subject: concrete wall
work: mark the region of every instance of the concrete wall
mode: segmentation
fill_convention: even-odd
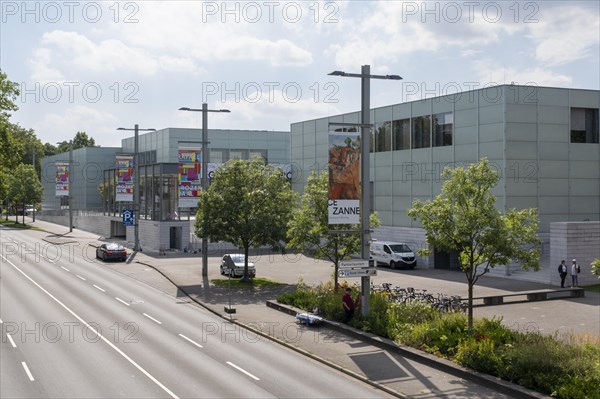
[[[73,221],[74,228],[90,232],[97,234],[101,237],[109,238],[111,236],[110,223],[110,219],[105,216],[93,216],[89,215],[85,216],[79,216],[74,212]],[[69,215],[67,211],[65,215],[52,215],[48,212],[44,213],[36,214],[36,218],[45,221],[69,227]]]
[[[190,244],[190,222],[186,220],[184,221],[170,221],[160,222],[148,220],[139,220],[139,239],[142,250],[148,250],[157,251],[170,249],[170,227],[181,227],[181,246],[180,251],[187,247],[189,250]],[[134,243],[134,226],[129,226],[126,230],[126,238],[128,242]]]
[[[595,284],[599,282],[598,277],[591,274],[591,268],[590,263],[595,259],[600,258],[600,222],[555,222],[550,225],[551,230],[550,237],[551,268],[553,271],[551,274],[551,284],[556,285],[560,285],[560,280],[557,269],[562,259],[565,259],[569,270],[569,277],[566,278],[570,286],[570,268],[573,258],[577,258],[577,262],[581,267],[581,272],[579,276],[579,285]]]

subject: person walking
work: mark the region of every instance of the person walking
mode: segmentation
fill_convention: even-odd
[[[346,287],[345,293],[342,298],[342,303],[345,314],[344,324],[345,323],[347,323],[353,318],[356,305],[354,300],[351,295],[352,290],[349,286],[347,289]]]
[[[564,285],[567,274],[567,267],[565,263],[565,260],[562,260],[560,265],[558,266],[558,270],[561,280],[561,288],[565,288],[565,286]]]
[[[573,259],[572,262],[571,271],[572,283],[572,287],[578,287],[578,275],[580,272],[580,267],[577,263],[576,259]]]

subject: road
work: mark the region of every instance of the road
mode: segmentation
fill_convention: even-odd
[[[79,243],[68,243],[58,246],[41,240],[48,233],[1,228],[0,233],[0,317],[2,334],[0,348],[0,398],[64,397],[69,398],[167,397],[256,398],[280,397],[342,398],[364,398],[387,397],[386,394],[229,323],[200,308],[167,295],[145,284],[116,272],[94,259],[93,247],[86,252]]]

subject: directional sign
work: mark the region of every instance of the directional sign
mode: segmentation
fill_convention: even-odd
[[[344,278],[353,277],[359,277],[376,276],[377,274],[377,269],[375,268],[359,268],[355,269],[342,269],[338,271],[339,278],[340,277]]]
[[[369,266],[369,261],[367,260],[357,259],[354,259],[350,260],[343,260],[339,262],[339,267],[342,268],[365,268]]]
[[[134,224],[134,211],[132,210],[124,210],[122,213],[123,226],[133,226]]]

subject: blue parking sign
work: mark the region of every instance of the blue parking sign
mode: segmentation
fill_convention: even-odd
[[[124,210],[122,213],[123,226],[133,226],[134,224],[134,211],[132,210]]]

